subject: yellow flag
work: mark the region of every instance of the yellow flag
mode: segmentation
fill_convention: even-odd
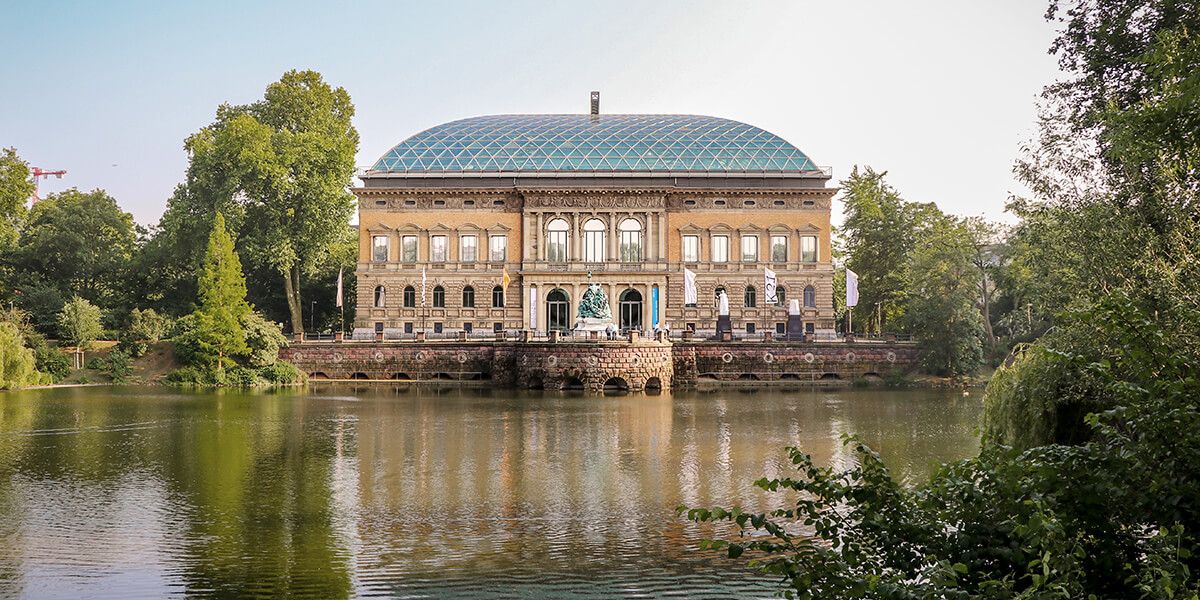
[[[502,288],[507,289],[511,280],[506,267],[502,271]]]

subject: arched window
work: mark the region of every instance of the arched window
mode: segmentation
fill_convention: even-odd
[[[601,262],[605,261],[606,251],[605,253],[606,238],[605,225],[603,221],[594,218],[589,220],[585,223],[583,228],[584,234],[584,261],[589,262]]]
[[[462,307],[467,308],[475,308],[475,293],[473,287],[469,286],[463,287],[462,296]]]
[[[384,286],[380,285],[375,288],[374,293],[374,302],[373,306],[377,308],[383,308],[385,305],[385,300],[386,292]]]
[[[492,306],[496,308],[503,308],[505,304],[504,291],[503,287],[499,286],[495,286],[492,291]]]
[[[816,308],[815,289],[813,286],[808,286],[804,288],[803,295],[803,304],[805,307],[812,308]]]
[[[445,308],[445,289],[440,285],[433,288],[433,308]]]
[[[403,306],[406,308],[411,308],[415,307],[416,299],[414,286],[406,286],[403,291]]]
[[[620,240],[620,258],[622,262],[631,263],[641,262],[642,258],[642,224],[636,219],[632,218],[628,218],[619,223]]]
[[[782,306],[787,306],[786,288],[782,285],[778,285],[776,289],[777,301],[777,305]]]
[[[565,262],[569,260],[568,243],[568,235],[569,227],[565,219],[558,218],[550,221],[547,227],[547,248],[546,260],[553,262]]]
[[[752,286],[747,286],[744,293],[744,306],[748,308],[752,308],[756,307],[757,297],[756,288]]]

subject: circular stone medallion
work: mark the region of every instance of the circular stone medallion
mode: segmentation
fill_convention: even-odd
[[[896,360],[896,355],[894,351],[889,351],[886,356],[886,360],[891,363],[894,363]]]
[[[343,357],[341,353],[334,353],[332,358],[334,363],[340,363],[343,361]]]
[[[545,363],[547,367],[552,367],[556,366],[558,360],[556,356],[549,356],[545,358]]]
[[[725,363],[731,363],[733,360],[733,356],[731,353],[727,352],[722,355],[722,361]]]
[[[813,353],[809,352],[804,355],[804,360],[808,363],[813,363],[815,359],[815,355]]]
[[[378,363],[383,363],[385,358],[383,353],[378,351],[373,355],[374,360]]]
[[[856,361],[856,355],[852,352],[850,352],[846,354],[846,361],[852,363]]]
[[[764,362],[769,364],[774,362],[775,358],[772,353],[768,352],[764,354],[763,358]]]

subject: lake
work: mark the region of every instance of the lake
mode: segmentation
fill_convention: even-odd
[[[737,505],[758,511],[783,506],[788,498],[753,488],[754,479],[790,473],[783,447],[797,444],[822,464],[847,464],[841,434],[854,433],[880,452],[897,477],[911,484],[926,477],[933,462],[967,458],[978,450],[979,395],[928,390],[734,391],[603,397],[493,390],[321,386],[280,392],[185,392],[153,387],[98,387],[0,392],[0,597],[57,598],[267,597],[326,598],[365,597],[442,598],[768,597],[775,588],[734,561],[694,546],[709,531],[675,516],[675,506]]]

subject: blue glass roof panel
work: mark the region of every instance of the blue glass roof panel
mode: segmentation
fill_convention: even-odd
[[[714,172],[759,171],[805,172],[819,169],[806,154],[772,133],[740,122],[708,116],[680,115],[607,115],[498,115],[469,118],[442,124],[417,134],[396,145],[375,163],[371,170],[386,172],[493,172],[582,171],[595,172],[636,171]]]

